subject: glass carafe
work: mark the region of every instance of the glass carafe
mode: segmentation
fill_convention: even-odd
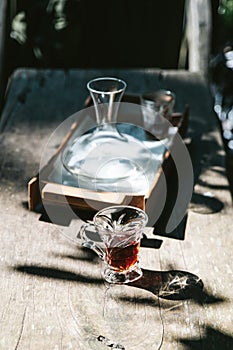
[[[125,186],[121,188],[127,191],[129,180],[138,179],[142,173],[147,177],[147,169],[151,165],[153,156],[146,145],[132,135],[123,132],[117,123],[117,115],[121,99],[126,87],[126,83],[120,79],[109,77],[102,77],[89,81],[87,87],[93,100],[96,116],[97,126],[89,130],[82,135],[76,138],[67,146],[63,152],[62,159],[64,166],[68,172],[77,177],[77,181],[81,187],[93,188],[91,184],[95,184],[95,189],[105,189],[107,185],[110,190],[112,185],[121,182]]]

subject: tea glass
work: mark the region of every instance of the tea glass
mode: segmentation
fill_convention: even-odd
[[[103,276],[106,281],[110,283],[126,283],[134,281],[138,279],[142,276],[142,271],[139,265],[138,256],[140,248],[140,241],[142,237],[144,227],[146,226],[148,219],[147,214],[141,209],[131,206],[112,206],[103,209],[96,213],[91,224],[86,224],[82,226],[80,233],[82,245],[95,251],[104,262],[105,268],[104,266]],[[93,225],[96,232],[98,233],[103,244],[92,240],[88,236],[88,229],[93,229]]]
[[[145,129],[149,131],[153,134],[158,138],[161,139],[165,138],[169,136],[169,129],[171,126],[172,115],[175,103],[175,94],[169,90],[161,89],[154,92],[146,94],[141,95],[141,102],[143,118],[144,125]]]

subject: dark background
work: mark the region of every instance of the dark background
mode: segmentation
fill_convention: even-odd
[[[65,4],[63,11],[66,26],[61,29],[56,29],[56,24],[63,15],[57,13],[57,5],[60,1],[38,0],[17,0],[17,6],[9,12],[9,20],[8,33],[12,31],[11,24],[15,15],[21,11],[25,12],[25,21],[27,25],[25,43],[20,43],[8,34],[7,47],[7,63],[10,71],[17,66],[56,67],[66,68],[77,67],[148,67],[177,68],[178,58],[183,29],[184,0],[168,0],[162,1],[148,0],[144,1],[132,0],[120,0],[116,1],[106,0],[95,1],[91,0],[68,0]],[[35,51],[38,55],[38,48],[41,57],[36,57]]]
[[[20,66],[29,67],[69,68],[80,67],[84,68],[105,67],[140,67],[177,68],[181,43],[184,32],[184,12],[185,0],[120,0],[116,1],[108,0],[69,0],[65,1],[57,0],[9,0],[6,20],[7,26],[6,35],[5,66],[8,75],[13,69]],[[227,40],[233,40],[233,1],[211,0],[212,8],[212,17],[213,25],[211,54],[219,51]],[[12,24],[19,13],[24,13],[23,23],[26,27],[24,43],[19,41]],[[64,23],[59,28],[59,23]]]

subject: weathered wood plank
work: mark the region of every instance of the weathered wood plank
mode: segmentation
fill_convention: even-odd
[[[0,343],[1,349],[90,349],[107,349],[110,344],[121,344],[127,349],[158,349],[161,343],[165,350],[184,349],[201,346],[206,349],[230,349],[233,343],[231,310],[233,303],[232,267],[231,260],[233,241],[230,233],[232,225],[232,204],[225,173],[223,148],[216,120],[211,110],[211,101],[203,78],[198,74],[183,72],[152,70],[128,70],[100,71],[96,70],[52,71],[18,70],[13,77],[2,119],[0,163],[0,200],[1,224],[0,263],[1,267],[0,286],[0,310],[1,314]],[[73,220],[65,226],[43,222],[39,213],[29,212],[25,206],[27,199],[27,181],[38,172],[41,155],[51,133],[66,117],[82,107],[87,94],[85,84],[90,78],[100,75],[112,74],[128,81],[128,92],[135,93],[155,90],[160,86],[165,86],[175,91],[177,96],[177,110],[188,103],[190,107],[190,125],[187,136],[191,139],[190,150],[195,172],[194,198],[189,207],[187,224],[183,240],[152,235],[151,228],[146,228],[151,242],[145,241],[141,248],[140,263],[144,271],[143,279],[130,286],[115,286],[110,288],[102,281],[101,270],[102,264],[92,252],[81,248],[76,240],[76,234],[81,224],[80,220]],[[181,293],[180,298],[164,297],[162,291],[169,287],[169,279],[181,275],[180,284],[188,282],[187,278],[194,275],[203,282],[203,288],[191,288],[189,295]],[[49,147],[48,160],[55,151],[59,143]]]

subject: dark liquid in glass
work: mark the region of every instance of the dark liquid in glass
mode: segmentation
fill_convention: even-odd
[[[106,259],[108,264],[115,269],[119,271],[122,271],[127,270],[134,265],[135,265],[138,260],[138,255],[140,246],[140,242],[132,242],[131,244],[125,247],[111,247],[107,248]]]

